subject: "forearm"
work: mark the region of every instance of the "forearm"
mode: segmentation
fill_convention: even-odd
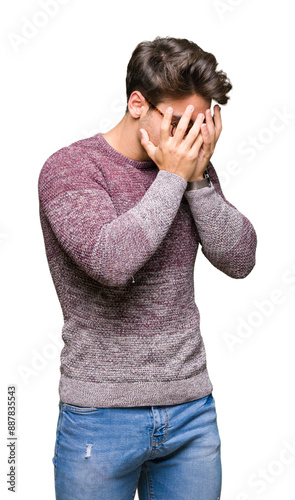
[[[187,182],[181,177],[168,171],[161,171],[139,202],[131,209],[118,216],[110,199],[105,190],[95,188],[91,190],[66,192],[55,198],[49,203],[42,203],[42,207],[56,237],[61,245],[71,258],[88,274],[97,281],[110,286],[118,286],[123,285],[149,260],[164,238],[177,213]]]
[[[92,254],[91,263],[92,267],[97,266],[100,281],[110,285],[118,285],[125,284],[152,256],[166,235],[177,213],[187,182],[179,176],[171,173],[162,171],[157,174],[157,179],[146,193],[142,199],[134,208],[123,214],[102,228]]]
[[[185,195],[189,203],[196,225],[202,246],[202,250],[204,254],[213,265],[226,274],[234,278],[243,278],[249,274],[255,264],[255,255],[257,240],[255,231],[249,220],[234,207],[227,202],[216,190],[212,183],[210,187],[206,187],[198,190],[186,191]]]

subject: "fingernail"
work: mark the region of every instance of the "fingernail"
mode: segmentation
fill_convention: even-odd
[[[203,113],[200,113],[198,116],[199,119],[202,120],[203,120],[205,116],[204,115]]]
[[[171,114],[173,109],[172,107],[168,107],[167,109],[167,113]]]
[[[187,109],[188,109],[189,113],[190,112],[194,111],[194,106],[193,105],[189,105]]]

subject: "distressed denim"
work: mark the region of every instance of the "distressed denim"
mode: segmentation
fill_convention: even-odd
[[[100,408],[76,406],[60,402],[54,455],[53,459],[56,500],[133,500],[137,489],[140,500],[220,500],[222,469],[221,471],[220,441],[214,397],[211,392],[208,396],[192,401],[176,405]]]

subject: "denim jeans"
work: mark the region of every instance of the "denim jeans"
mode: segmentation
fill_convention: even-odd
[[[200,399],[176,405],[101,408],[81,407],[59,402],[59,414],[56,435],[55,451],[53,456],[56,500],[133,500],[137,487],[139,500],[219,500],[221,489],[221,474],[220,442],[214,396],[211,394]]]

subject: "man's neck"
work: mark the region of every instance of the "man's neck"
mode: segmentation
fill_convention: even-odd
[[[112,129],[103,135],[106,141],[117,151],[123,155],[133,160],[140,161],[151,161],[145,150],[142,146],[138,135],[137,124],[134,120],[131,119],[128,112],[117,125]]]

